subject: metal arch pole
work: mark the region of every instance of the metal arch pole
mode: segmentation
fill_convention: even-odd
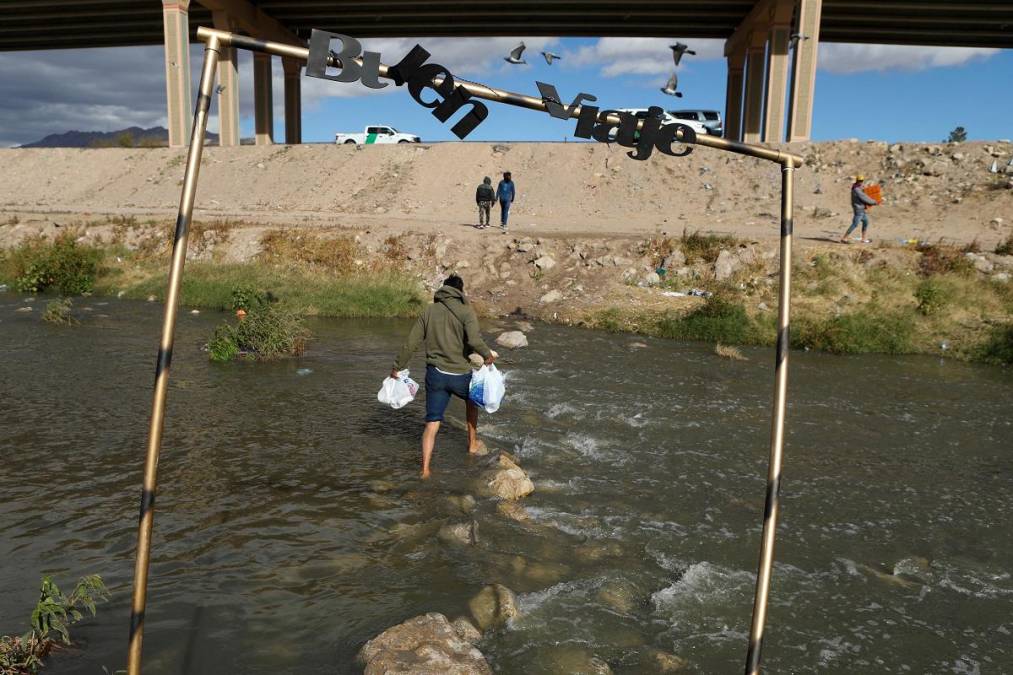
[[[148,575],[156,489],[156,475],[164,423],[164,415],[180,288],[186,254],[187,242],[215,75],[221,48],[220,41],[213,35],[207,42],[183,184],[176,225],[161,337],[156,363],[155,381],[141,499],[129,636],[128,675],[140,675]]]
[[[778,515],[786,408],[789,343],[789,323],[790,309],[793,225],[793,166],[785,164],[782,168],[781,220],[779,294],[775,371],[770,447],[764,516],[753,611],[745,670],[746,675],[759,675],[761,656],[773,563]]]
[[[163,329],[156,370],[156,380],[142,498],[131,622],[128,675],[139,675],[148,565],[149,560],[157,463],[162,431],[169,364],[171,355],[179,289],[185,256],[187,232],[190,221],[214,75],[221,47],[235,47],[302,60],[307,60],[309,51],[304,47],[260,40],[246,36],[200,27],[197,38],[207,43],[206,53],[178,217]],[[782,165],[782,197],[778,323],[770,454],[763,527],[755,597],[745,672],[749,675],[760,673],[761,649],[767,610],[776,534],[786,406],[790,299],[793,195],[793,172],[804,163],[800,156],[769,148],[711,136],[698,136],[695,144],[771,161]],[[547,107],[541,99],[458,79],[457,83],[477,98],[545,112]],[[387,78],[388,66],[380,65],[380,75]],[[580,107],[571,111],[571,118],[580,116]],[[610,115],[609,121],[617,124],[618,118]]]

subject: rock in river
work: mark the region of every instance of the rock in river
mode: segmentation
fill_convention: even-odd
[[[443,614],[429,613],[410,619],[385,631],[365,644],[358,654],[359,661],[365,668],[364,675],[392,675],[396,673],[411,673],[417,675],[491,675],[492,671],[479,650],[473,644],[477,631],[460,630],[464,626],[452,625]]]
[[[534,491],[533,483],[524,471],[515,463],[501,454],[497,456],[490,469],[484,472],[479,479],[477,487],[479,492],[485,496],[493,496],[508,500],[514,500],[522,498]]]
[[[503,333],[497,338],[496,343],[504,347],[512,349],[520,348],[528,346],[528,340],[522,331],[508,331]]]
[[[519,615],[516,598],[513,592],[508,588],[500,584],[493,584],[483,588],[476,596],[469,601],[469,608],[477,626],[483,631],[505,625],[507,621]]]
[[[449,523],[442,526],[437,533],[440,540],[446,543],[465,545],[474,545],[478,540],[478,522],[474,521],[459,523]]]

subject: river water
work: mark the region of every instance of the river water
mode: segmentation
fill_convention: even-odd
[[[439,436],[432,482],[417,480],[423,400],[396,412],[380,407],[374,396],[409,325],[403,321],[313,321],[314,340],[304,358],[273,363],[209,364],[199,347],[221,315],[181,313],[159,482],[145,643],[146,673],[355,673],[354,655],[364,641],[406,618],[429,611],[465,615],[467,601],[487,583],[500,582],[517,592],[523,615],[505,630],[487,635],[479,646],[499,673],[563,673],[566,654],[597,655],[617,673],[641,673],[643,656],[655,648],[686,658],[697,673],[741,673],[751,607],[765,479],[772,351],[744,349],[748,362],[722,361],[705,346],[539,325],[530,335],[531,347],[504,356],[509,395],[501,411],[481,419],[488,444],[513,451],[535,482],[536,492],[524,501],[534,518],[527,525],[502,518],[490,502],[478,501],[479,543],[453,547],[432,536],[441,522],[464,519],[447,498],[468,493],[475,468],[464,455],[463,432],[452,425]],[[764,660],[771,673],[1013,673],[1013,540],[1009,528],[1013,499],[1013,376],[1007,371],[924,357],[845,357],[793,352],[782,514]],[[160,305],[92,298],[77,301],[78,327],[42,323],[40,298],[32,312],[15,312],[24,298],[0,293],[0,634],[23,631],[43,572],[68,586],[82,573],[102,573],[114,597],[74,632],[81,648],[52,657],[52,673],[96,673],[125,665],[132,561]],[[464,406],[456,401],[449,412],[459,425]]]

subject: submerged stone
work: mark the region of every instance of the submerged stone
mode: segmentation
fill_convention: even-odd
[[[469,601],[469,609],[478,627],[483,631],[505,625],[510,620],[520,615],[515,594],[508,588],[500,584],[493,584],[483,588],[478,594]]]
[[[442,526],[437,533],[438,538],[446,543],[464,545],[473,545],[477,543],[478,539],[478,525],[476,521],[464,523],[450,523]]]
[[[501,501],[496,506],[497,512],[501,515],[512,520],[519,522],[530,522],[531,516],[525,507],[513,501]]]
[[[587,675],[611,675],[613,671],[606,662],[586,649],[574,646],[559,646],[540,651],[535,657],[535,662],[531,672],[538,673],[559,673]]]
[[[622,614],[632,614],[641,603],[641,593],[639,588],[632,583],[622,579],[612,579],[605,582],[599,589],[596,595],[598,600],[615,611]]]

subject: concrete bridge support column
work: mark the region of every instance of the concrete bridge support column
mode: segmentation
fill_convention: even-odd
[[[788,126],[788,142],[805,141],[811,138],[813,117],[814,91],[818,53],[822,0],[797,0],[796,10],[797,24],[797,35],[794,50],[789,103]]]
[[[285,115],[285,144],[298,144],[302,142],[301,131],[301,72],[302,62],[297,60],[283,58],[284,79]]]
[[[765,143],[778,143],[784,141],[785,115],[785,97],[788,74],[790,23],[771,25],[769,33],[766,69],[766,90],[765,95],[766,103],[764,117],[764,130],[763,139]]]
[[[167,122],[170,148],[188,145],[191,131],[192,117],[192,102],[189,51],[189,31],[188,16],[189,0],[163,0],[163,34],[164,38],[167,103]]]
[[[273,105],[272,82],[272,58],[270,54],[254,52],[254,101],[255,123],[255,144],[260,145],[273,144]]]
[[[240,142],[239,84],[237,51],[233,48],[224,48],[220,53],[217,78],[219,131],[219,146],[238,146]],[[215,29],[239,33],[239,24],[224,11],[216,11],[212,14]]]
[[[742,127],[742,107],[746,53],[744,49],[738,49],[727,55],[728,70],[726,90],[726,103],[724,125],[724,137],[731,140],[741,141]]]
[[[750,38],[749,45],[746,51],[746,73],[744,119],[742,141],[749,143],[760,143],[763,129],[763,100],[765,89],[764,71],[766,58],[766,32],[755,31]]]

